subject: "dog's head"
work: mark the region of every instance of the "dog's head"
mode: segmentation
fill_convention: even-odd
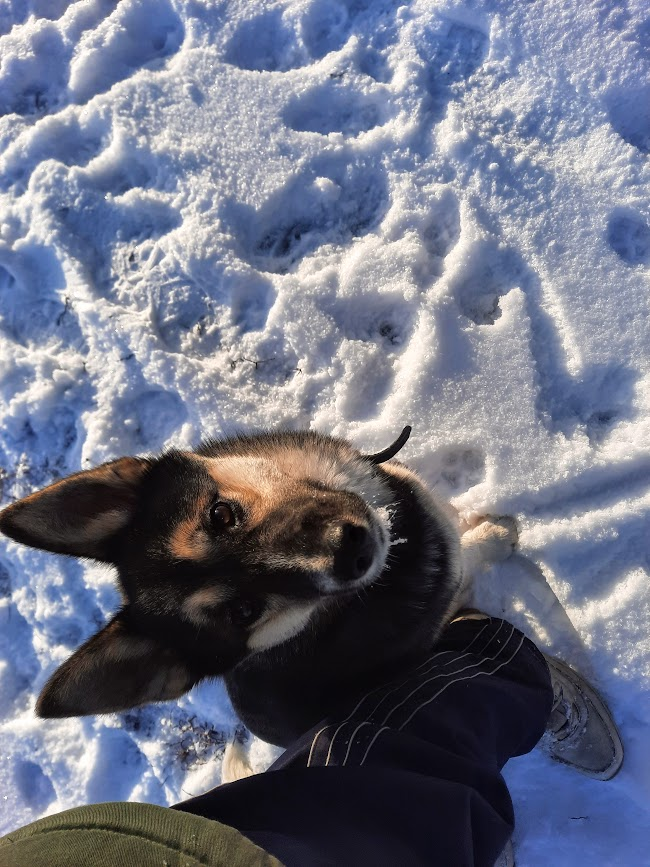
[[[305,628],[317,609],[374,582],[384,569],[390,543],[390,491],[374,467],[393,455],[408,437],[407,429],[391,449],[366,457],[344,441],[313,433],[262,434],[210,442],[193,452],[172,451],[157,458],[123,458],[74,475],[9,506],[0,514],[0,530],[15,540],[48,551],[104,561],[116,567],[124,605],[119,613],[55,672],[42,691],[36,710],[42,717],[69,716],[112,711],[179,696],[204,677],[226,673],[249,654],[280,644]]]

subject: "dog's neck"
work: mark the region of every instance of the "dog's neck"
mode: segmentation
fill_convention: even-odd
[[[434,496],[414,472],[395,461],[377,468],[377,472],[392,494],[391,548],[388,565],[392,570],[394,562],[402,567],[417,568],[418,574],[424,578],[429,575],[433,578],[442,570],[452,578],[451,585],[461,584],[461,559],[458,531],[451,507]]]

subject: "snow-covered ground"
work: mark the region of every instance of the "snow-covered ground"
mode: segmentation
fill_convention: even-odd
[[[647,0],[416,0],[403,4],[389,0],[0,0],[0,460],[5,504],[71,471],[120,455],[195,444],[204,436],[268,426],[312,427],[348,437],[365,450],[380,450],[409,422],[415,431],[401,456],[464,513],[514,514],[521,526],[521,552],[481,580],[479,604],[508,617],[593,678],[610,703],[626,744],[625,766],[614,782],[592,782],[534,752],[506,768],[518,816],[515,845],[519,867],[650,864],[650,595],[648,591],[650,481],[650,29]],[[121,715],[66,721],[38,721],[33,714],[34,697],[52,670],[117,607],[110,571],[2,543],[0,554],[0,832],[73,805],[119,798],[170,804],[219,783],[223,743],[237,724],[219,685],[205,685],[179,702]],[[260,770],[273,751],[253,741],[250,754]]]

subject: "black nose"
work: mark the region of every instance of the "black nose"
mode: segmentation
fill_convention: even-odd
[[[345,522],[341,527],[340,537],[334,556],[333,568],[334,576],[340,581],[345,582],[357,580],[364,576],[372,564],[374,549],[372,538],[368,530],[363,526]]]

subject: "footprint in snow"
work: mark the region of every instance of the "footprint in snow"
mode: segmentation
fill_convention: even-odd
[[[249,273],[239,273],[231,277],[229,283],[230,303],[232,323],[238,327],[241,333],[247,333],[264,329],[276,296],[275,289],[269,279],[253,271]]]
[[[0,264],[0,330],[9,338],[22,346],[41,347],[48,344],[72,345],[83,349],[83,339],[77,318],[71,301],[61,293],[49,290],[38,279],[38,273],[35,271],[33,281],[29,283],[17,278],[9,266]],[[60,266],[54,255],[43,249],[35,247],[32,251],[33,257],[43,261],[44,257],[51,261],[52,275],[60,271]],[[65,285],[62,273],[58,284]]]
[[[336,387],[337,397],[336,403],[337,409],[347,420],[364,420],[376,417],[380,405],[390,394],[394,387],[395,373],[394,365],[395,357],[393,353],[386,352],[386,348],[380,344],[362,343],[355,341],[345,341],[339,351],[339,355],[343,355],[344,373]]]
[[[65,117],[56,116],[42,120],[37,133],[32,134],[27,142],[21,137],[13,144],[8,147],[0,164],[0,190],[4,192],[14,187],[14,192],[19,195],[26,190],[31,176],[37,165],[47,160],[54,160],[66,166],[85,166],[101,152],[103,138],[107,131],[107,124],[97,117],[86,118],[83,123],[76,117]]]
[[[284,19],[282,10],[277,8],[265,12],[241,24],[234,34],[225,50],[224,61],[242,70],[277,72],[282,72],[301,67],[308,61],[297,42],[297,36],[291,22]]]
[[[113,13],[88,36],[82,42],[84,50],[79,52],[70,64],[69,91],[72,102],[84,104],[98,94],[108,91],[113,85],[130,77],[143,67],[155,68],[180,49],[184,38],[184,27],[170,0],[146,0],[137,4],[119,4]]]
[[[447,104],[453,95],[453,88],[469,78],[481,65],[487,53],[489,42],[487,35],[480,30],[460,23],[448,23],[442,28],[424,30],[419,39],[418,52],[423,63],[423,83],[428,94],[430,103],[430,111],[436,120],[443,118]]]
[[[627,90],[617,89],[609,94],[607,101],[610,122],[613,128],[621,138],[644,154],[650,153],[650,84],[640,88]]]
[[[198,343],[199,350],[202,342],[200,339],[212,317],[213,313],[211,300],[207,293],[188,278],[165,280],[152,288],[152,296],[156,329],[167,350],[192,355],[205,355],[213,345],[205,346],[204,351],[198,351],[193,344]]]
[[[85,267],[88,280],[94,290],[105,296],[111,296],[115,291],[115,283],[119,278],[140,268],[137,246],[145,241],[156,240],[181,225],[180,213],[155,193],[130,184],[147,183],[150,175],[145,161],[126,159],[123,166],[118,165],[99,174],[96,187],[94,173],[86,176],[61,177],[60,189],[56,205],[56,215],[64,228],[60,243]],[[139,192],[125,201],[119,197],[132,190]]]
[[[353,136],[371,129],[385,121],[385,110],[381,107],[387,103],[387,93],[384,88],[379,89],[375,88],[372,93],[364,93],[351,85],[338,78],[331,78],[292,101],[284,111],[284,121],[287,126],[297,131],[313,132],[325,135],[334,132],[339,132]]]
[[[485,455],[482,451],[472,446],[464,446],[460,445],[444,449],[434,455],[432,460],[434,464],[433,483],[435,487],[444,488],[447,496],[457,496],[483,481],[485,477],[486,467]]]
[[[63,36],[53,24],[36,28],[29,38],[12,40],[4,47],[6,54],[0,67],[0,116],[15,114],[27,118],[37,119],[65,105],[67,101],[66,90],[70,49],[66,44]]]
[[[276,8],[264,12],[240,24],[227,45],[224,56],[226,62],[240,69],[253,71],[284,72],[306,66],[343,47],[348,39],[356,18],[371,5],[372,0],[312,0],[300,18],[293,18],[284,10]],[[372,59],[368,58],[369,67],[381,67],[380,59],[373,66]]]
[[[301,32],[304,43],[313,59],[317,60],[325,56],[330,52],[339,50],[346,42],[355,19],[362,12],[370,5],[371,0],[313,0],[302,20]]]
[[[56,792],[50,779],[39,765],[32,761],[23,759],[14,765],[14,779],[18,796],[24,801],[36,812],[42,813],[56,798]]]
[[[178,394],[160,389],[152,389],[141,393],[125,405],[117,417],[123,418],[126,428],[131,434],[135,444],[149,450],[157,450],[181,427],[187,416],[187,409]]]
[[[607,240],[610,247],[625,263],[632,266],[650,264],[650,228],[640,215],[631,211],[615,211],[610,215],[607,226]]]
[[[146,189],[153,185],[156,159],[148,149],[133,146],[127,153],[126,148],[115,154],[114,158],[109,160],[102,160],[100,165],[93,166],[92,173],[88,171],[89,186],[101,193],[119,196],[133,189]]]
[[[0,560],[0,599],[6,598],[11,595],[12,589],[11,575],[9,570],[5,564]]]
[[[501,317],[500,298],[521,282],[522,264],[515,252],[500,248],[496,243],[485,241],[475,244],[452,284],[452,290],[462,314],[478,325],[492,325]]]
[[[598,445],[616,423],[629,416],[633,405],[636,374],[627,367],[617,364],[587,366],[577,377],[567,371],[566,353],[561,336],[566,324],[558,320],[559,312],[549,313],[544,304],[544,289],[538,276],[527,264],[516,250],[485,240],[475,244],[450,286],[461,313],[478,326],[492,326],[501,316],[500,299],[512,289],[519,287],[525,294],[527,314],[530,320],[530,348],[537,374],[537,412],[542,423],[552,432],[561,431],[567,436],[573,436],[578,429],[587,435],[592,445]],[[626,222],[615,222],[616,230],[614,234],[624,254],[640,262],[636,223],[632,220],[633,228]],[[630,233],[636,240],[630,242]]]
[[[426,286],[442,274],[445,259],[459,240],[461,232],[459,203],[455,195],[448,190],[431,207],[430,211],[420,227],[420,235],[424,256],[418,261],[414,263],[414,270],[420,283]]]
[[[36,489],[49,484],[76,468],[78,461],[78,439],[77,422],[79,415],[92,403],[90,386],[86,379],[82,379],[69,390],[65,400],[76,403],[74,410],[67,402],[55,402],[49,413],[44,412],[29,414],[26,408],[19,410],[20,416],[6,420],[0,432],[0,454],[4,455],[3,464],[10,469],[3,477],[3,497],[14,499],[30,494]],[[18,391],[24,391],[26,381],[32,371],[23,368],[19,373],[15,387]],[[19,473],[14,471],[19,466]]]
[[[379,223],[388,205],[388,194],[384,170],[375,164],[358,162],[349,164],[337,157],[323,156],[317,158],[305,169],[291,179],[258,210],[242,206],[230,207],[234,235],[245,238],[242,253],[249,263],[263,271],[282,273],[324,244],[342,244],[368,233]]]
[[[54,23],[24,24],[28,29],[22,38],[20,32],[0,73],[0,115],[15,114],[36,119],[59,110],[70,103],[85,104],[96,95],[106,92],[115,84],[129,78],[143,67],[155,68],[179,50],[184,38],[184,26],[169,0],[145,0],[136,4],[120,3],[104,20],[98,20],[106,13],[101,3],[87,13],[95,19],[91,28],[71,16],[71,34],[64,32]],[[56,7],[45,17],[56,18]],[[72,53],[75,46],[81,49]]]
[[[1,615],[2,629],[0,633],[0,662],[4,663],[2,674],[2,703],[0,703],[0,717],[7,718],[14,712],[13,704],[32,683],[38,674],[41,667],[33,647],[33,627],[20,612],[15,603],[9,601],[3,607]],[[15,652],[20,647],[20,653]]]
[[[397,293],[387,294],[375,293],[368,295],[362,294],[336,298],[328,304],[322,304],[322,310],[333,318],[343,336],[347,339],[378,343],[385,352],[405,348],[411,335],[416,320],[412,307],[404,302],[403,298]]]
[[[104,726],[99,723],[93,738],[93,749],[87,757],[88,769],[84,798],[89,804],[107,800],[116,801],[127,800],[133,791],[134,780],[142,779],[150,768],[149,762],[131,735],[121,729]]]

